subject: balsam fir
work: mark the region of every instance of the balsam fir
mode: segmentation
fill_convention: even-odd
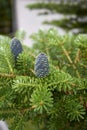
[[[18,54],[16,62],[16,67],[15,64],[15,59],[11,50],[10,46],[11,40],[12,39],[4,37],[0,41],[0,120],[4,119],[4,120],[8,121],[9,130],[31,130],[31,125],[37,130],[86,130],[87,128],[87,70],[87,64],[86,66],[87,60],[87,37],[83,35],[79,35],[75,36],[68,34],[60,36],[55,29],[51,29],[47,31],[40,30],[38,33],[33,34],[32,37],[34,41],[34,47],[30,48],[22,44],[23,53]],[[39,71],[38,76],[37,73],[40,67],[42,70]],[[44,51],[44,54],[39,53]],[[49,62],[47,61],[49,56]],[[35,58],[36,54],[38,56]],[[46,64],[43,66],[44,62]],[[39,76],[41,72],[41,77]],[[45,71],[46,66],[47,70]],[[47,67],[50,66],[50,70],[49,67]]]

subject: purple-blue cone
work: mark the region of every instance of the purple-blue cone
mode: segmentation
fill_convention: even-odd
[[[49,73],[49,64],[48,59],[45,53],[41,53],[36,57],[34,69],[35,73],[36,76],[40,78],[41,76],[41,78],[47,76]]]
[[[11,47],[11,51],[13,54],[15,59],[17,59],[18,56],[21,52],[22,54],[23,49],[22,48],[21,42],[16,38],[13,38],[11,42],[10,49]]]

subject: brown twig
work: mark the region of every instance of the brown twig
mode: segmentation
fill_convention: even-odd
[[[71,59],[67,51],[64,47],[65,46],[61,45],[62,49],[68,60],[72,66],[73,68],[76,72],[78,78],[80,78],[80,75],[75,65]]]
[[[0,77],[3,77],[14,78],[17,76],[13,74],[10,74],[0,73]]]
[[[75,64],[80,61],[80,50],[79,48],[76,54],[75,61],[74,62]]]

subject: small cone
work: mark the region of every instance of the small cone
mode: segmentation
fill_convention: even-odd
[[[45,53],[41,53],[36,57],[34,71],[35,69],[35,75],[38,77],[44,77],[48,75],[49,73],[49,66],[48,59]]]
[[[11,46],[10,47],[13,54],[16,60],[18,56],[21,52],[22,53],[23,50],[22,47],[21,43],[18,39],[14,38],[13,37],[11,44]]]

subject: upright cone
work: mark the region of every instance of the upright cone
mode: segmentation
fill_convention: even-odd
[[[49,66],[48,59],[45,53],[41,53],[36,57],[34,71],[35,69],[35,75],[38,77],[44,77],[48,75],[49,73]]]
[[[21,42],[16,38],[13,38],[10,46],[11,50],[11,51],[13,54],[15,58],[16,60],[18,56],[21,52],[22,54],[23,49],[22,48]]]

